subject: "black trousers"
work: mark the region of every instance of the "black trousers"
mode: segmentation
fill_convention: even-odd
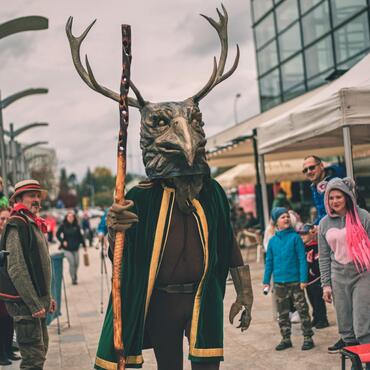
[[[320,281],[316,281],[316,282],[307,286],[307,294],[311,305],[313,310],[312,316],[315,324],[319,322],[322,322],[327,321],[327,312],[325,303],[322,297],[323,295],[323,289],[322,289]]]
[[[11,349],[12,345],[14,329],[13,318],[8,315],[7,316],[1,317],[0,320],[0,358],[5,357],[13,351]]]
[[[184,333],[189,339],[190,328],[194,298],[194,294],[169,294],[155,289],[152,294],[147,320],[147,331],[149,338],[154,350],[157,362],[158,370],[183,370],[183,343]],[[220,361],[207,363],[198,363],[192,362],[191,365],[192,370],[219,370]]]

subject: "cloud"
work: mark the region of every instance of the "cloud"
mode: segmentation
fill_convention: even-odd
[[[182,100],[196,93],[207,82],[212,70],[212,55],[219,55],[219,43],[215,30],[197,14],[203,13],[213,17],[217,16],[215,9],[221,3],[209,0],[201,3],[197,0],[178,1],[162,0],[151,2],[144,0],[112,0],[108,2],[81,0],[67,0],[60,2],[45,0],[13,0],[7,3],[7,16],[2,13],[2,22],[14,17],[34,14],[43,15],[49,18],[49,30],[19,34],[0,40],[0,57],[3,65],[0,71],[0,85],[3,98],[28,87],[48,87],[48,95],[32,96],[18,101],[4,110],[4,125],[7,129],[10,122],[21,125],[36,121],[46,121],[51,124],[48,128],[30,131],[20,137],[25,141],[48,140],[51,146],[56,149],[59,163],[80,177],[84,175],[87,167],[106,166],[116,172],[116,140],[119,120],[117,104],[90,89],[80,78],[74,68],[65,31],[65,24],[70,14],[74,16],[73,33],[78,36],[93,19],[99,18],[82,45],[81,56],[88,54],[95,76],[101,84],[118,92],[121,72],[121,43],[120,24],[125,23],[131,24],[133,57],[132,78],[146,100],[155,101]],[[236,92],[243,95],[238,101],[238,116],[243,119],[258,112],[258,99],[252,31],[250,27],[249,2],[244,0],[224,0],[229,14],[230,41],[229,64],[234,59],[236,41],[241,45],[241,60],[237,71],[226,81],[216,87],[201,103],[207,134],[211,135],[234,124],[233,102]],[[139,113],[131,108],[129,134],[129,171],[143,171],[139,142]]]

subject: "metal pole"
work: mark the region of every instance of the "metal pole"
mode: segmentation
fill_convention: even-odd
[[[13,186],[16,184],[17,180],[17,163],[16,165],[17,155],[16,143],[14,140],[14,124],[10,122],[10,128],[9,133],[10,141],[9,143],[11,160],[12,170],[12,182]]]
[[[264,222],[266,226],[269,224],[269,210],[268,199],[267,186],[265,172],[264,155],[258,155],[259,161],[259,165],[261,181],[261,188],[262,200],[263,210]]]
[[[1,167],[1,175],[3,180],[3,184],[4,190],[3,188],[4,194],[7,198],[8,196],[8,190],[7,169],[6,161],[5,142],[4,137],[3,120],[2,109],[3,107],[1,103],[1,90],[0,93],[0,147]]]
[[[257,130],[253,128],[253,135],[252,139],[253,143],[253,148],[254,160],[256,176],[256,184],[255,188],[256,198],[256,205],[257,217],[261,226],[262,233],[265,229],[266,225],[264,221],[263,212],[263,200],[261,190],[261,183],[259,167],[258,162],[258,156],[257,135]]]
[[[348,177],[354,178],[353,164],[352,155],[352,148],[350,131],[350,127],[346,126],[347,127],[343,127],[343,135],[344,149],[345,161],[346,169],[346,173]]]
[[[241,94],[239,93],[237,93],[234,98],[234,118],[235,124],[236,126],[238,122],[237,111],[237,101],[241,96]]]

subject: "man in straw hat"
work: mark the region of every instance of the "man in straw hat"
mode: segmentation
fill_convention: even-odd
[[[20,369],[38,370],[43,368],[48,347],[48,336],[45,318],[47,313],[55,310],[55,302],[51,296],[51,265],[45,233],[47,232],[45,221],[38,216],[41,205],[41,201],[48,193],[42,189],[38,181],[30,179],[19,182],[15,185],[15,190],[10,200],[15,205],[3,232],[3,236],[1,240],[0,249],[9,252],[5,267],[6,271],[2,270],[0,289],[0,297],[6,301],[6,306],[9,313],[14,319],[18,342],[22,358]]]

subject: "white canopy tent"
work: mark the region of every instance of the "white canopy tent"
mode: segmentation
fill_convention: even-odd
[[[253,144],[252,139],[247,137],[252,135],[252,130],[258,127],[276,117],[293,108],[312,96],[318,93],[324,87],[321,87],[289,101],[281,104],[267,111],[252,117],[234,126],[228,128],[222,131],[217,134],[207,138],[207,158],[208,162],[211,167],[228,167],[237,165],[243,163],[253,163]],[[265,160],[281,160],[281,154],[268,156]],[[299,158],[299,156],[294,154],[289,158]],[[244,140],[237,139],[244,137]]]
[[[344,152],[347,174],[353,177],[352,151],[352,145],[370,146],[370,54],[341,77],[301,104],[266,122],[257,129],[259,151],[264,204],[267,200],[266,183],[264,176],[264,155],[275,153],[285,153],[286,155],[297,150],[309,150],[315,155],[320,148],[344,148]],[[265,207],[265,221],[268,216],[268,211]]]
[[[258,149],[260,154],[283,152],[288,154],[292,151],[308,149],[312,150],[325,147],[342,147],[345,142],[347,134],[343,135],[343,127],[351,128],[351,145],[359,145],[370,144],[370,55],[368,55],[341,77],[328,85],[318,93],[307,99],[302,103],[264,123],[257,129],[258,135]],[[352,173],[351,169],[347,168],[347,172]]]

